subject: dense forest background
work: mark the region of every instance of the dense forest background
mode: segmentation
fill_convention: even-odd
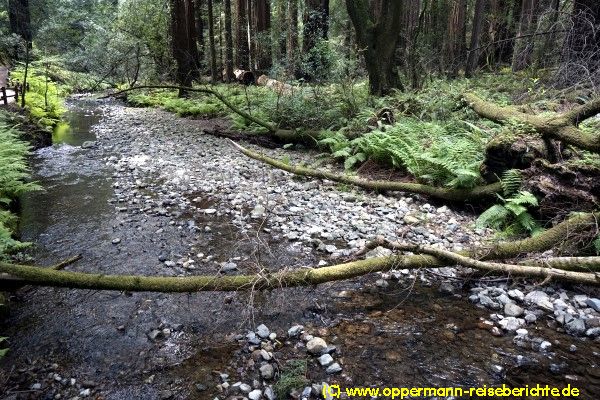
[[[33,43],[34,56],[50,58],[70,71],[93,74],[98,82],[111,84],[174,81],[188,86],[195,80],[232,81],[234,69],[256,72],[280,80],[298,80],[317,82],[340,82],[369,75],[371,93],[381,95],[393,89],[417,89],[434,76],[454,78],[463,75],[468,77],[477,71],[494,71],[505,67],[515,71],[534,71],[533,75],[560,86],[593,85],[598,82],[600,3],[592,0],[409,0],[405,1],[277,0],[167,0],[80,1],[10,0],[2,3],[0,55],[4,63],[23,59],[27,43]]]

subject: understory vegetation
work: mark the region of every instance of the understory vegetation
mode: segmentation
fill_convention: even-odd
[[[12,202],[20,195],[28,191],[34,190],[38,188],[34,183],[27,182],[29,175],[29,169],[27,165],[26,158],[29,153],[29,145],[19,138],[20,132],[10,124],[11,118],[7,112],[0,111],[0,260],[8,254],[21,250],[27,246],[27,244],[14,239],[14,234],[16,227],[16,217],[10,210]]]

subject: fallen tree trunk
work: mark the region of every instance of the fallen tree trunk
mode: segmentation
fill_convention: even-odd
[[[239,69],[235,69],[234,71],[234,75],[237,81],[245,85],[249,85],[255,82],[255,77],[253,72],[245,70]]]
[[[260,86],[264,86],[274,91],[280,95],[291,95],[293,92],[293,86],[289,84],[270,78],[266,75],[262,75],[257,79],[256,84]]]
[[[490,248],[458,254],[439,250],[439,249],[392,243],[394,250],[422,253],[417,255],[402,255],[354,261],[332,266],[320,268],[286,269],[270,274],[227,276],[154,277],[130,275],[110,275],[91,273],[63,271],[49,268],[21,265],[0,262],[0,272],[20,280],[22,285],[46,286],[101,290],[170,292],[227,291],[264,290],[300,286],[309,286],[323,283],[349,279],[375,272],[393,269],[406,269],[435,268],[458,264],[485,271],[497,273],[509,273],[516,276],[549,277],[564,281],[594,285],[600,284],[600,274],[563,273],[567,268],[556,270],[560,266],[557,262],[550,271],[546,268],[507,264],[481,262],[473,257],[501,259],[516,257],[524,251],[546,251],[572,235],[588,231],[597,218],[595,214],[582,214],[571,218],[535,237],[515,242],[500,243]],[[578,257],[568,265],[579,261]],[[562,267],[566,263],[562,260]]]
[[[471,189],[450,189],[415,183],[392,181],[377,181],[367,180],[352,176],[334,173],[329,171],[312,169],[307,167],[291,165],[245,148],[236,143],[231,141],[234,147],[247,156],[282,170],[301,176],[325,179],[337,182],[356,186],[371,190],[390,191],[398,191],[419,194],[450,201],[459,202],[487,197],[496,193],[501,192],[502,188],[500,183],[496,183]]]
[[[481,116],[499,123],[503,123],[512,120],[514,120],[531,126],[544,137],[555,139],[567,144],[586,150],[594,152],[600,152],[600,135],[590,135],[578,129],[577,125],[584,120],[600,113],[600,97],[568,112],[547,117],[528,114],[522,112],[511,106],[501,106],[484,100],[472,93],[466,93],[462,96],[465,101],[475,112]]]
[[[292,142],[300,142],[313,144],[320,139],[320,131],[279,129],[277,126],[263,121],[240,109],[234,105],[221,94],[215,90],[208,88],[195,88],[170,85],[144,85],[125,89],[102,97],[100,98],[117,97],[133,90],[152,89],[166,89],[209,94],[214,96],[233,112],[254,123],[266,129],[266,134],[287,143]]]

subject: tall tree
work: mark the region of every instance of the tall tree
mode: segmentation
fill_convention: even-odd
[[[247,0],[236,0],[236,46],[235,61],[236,67],[245,70],[249,69],[250,65],[249,60],[248,26],[248,15]]]
[[[369,0],[346,0],[346,7],[356,33],[357,43],[364,56],[365,62],[369,76],[370,94],[381,96],[388,94],[391,90],[396,88],[403,89],[399,76],[395,68],[394,55],[397,46],[402,13],[402,1],[390,0],[378,0],[375,7],[370,7]]]
[[[31,18],[29,4],[29,0],[8,0],[8,8],[9,20],[11,32],[23,38],[28,43],[32,41]]]
[[[447,27],[447,33],[445,43],[445,50],[448,72],[451,77],[456,77],[460,68],[463,64],[466,51],[466,18],[467,0],[452,0]]]
[[[482,32],[483,21],[485,13],[485,0],[476,0],[472,28],[470,47],[468,54],[465,72],[465,77],[471,77],[474,69],[476,68],[478,59],[479,51],[478,49]]]
[[[320,39],[328,39],[329,19],[329,0],[306,0],[306,6],[304,18],[303,39],[303,45],[302,50],[305,55],[312,50]]]
[[[287,71],[289,75],[295,75],[297,68],[298,38],[298,0],[287,0],[287,34],[286,47]]]
[[[204,13],[203,4],[204,4],[203,0],[195,0],[195,8],[194,6],[195,14],[195,28],[197,35],[197,41],[199,52],[200,60],[199,65],[203,67],[204,63],[201,57],[206,54],[205,49],[205,34],[206,24],[204,20]]]
[[[209,53],[210,63],[211,79],[214,84],[218,79],[218,75],[216,58],[216,54],[214,25],[213,0],[207,0],[208,23],[209,39]]]
[[[272,65],[271,54],[271,42],[270,38],[271,20],[271,15],[270,0],[255,0],[256,7],[254,15],[255,19],[256,46],[255,69],[262,71],[269,69]]]
[[[232,23],[231,0],[224,0],[224,9],[225,30],[224,34],[225,38],[225,73],[224,80],[229,83],[233,77],[233,46]]]
[[[513,51],[512,68],[513,71],[519,71],[528,67],[531,63],[532,56],[535,40],[531,35],[535,31],[537,23],[539,0],[522,0],[521,3],[519,26]]]
[[[329,22],[329,0],[306,0],[305,5],[303,36],[302,51],[304,58],[302,75],[308,78],[316,78],[312,75],[316,74],[323,62],[319,54],[313,50],[321,40],[326,40],[328,36]]]
[[[194,14],[194,0],[170,0],[171,12],[171,22],[172,46],[173,56],[177,64],[176,79],[177,83],[183,86],[191,86],[193,80],[199,77],[198,53],[196,43],[196,38]],[[179,95],[184,95],[183,90]]]

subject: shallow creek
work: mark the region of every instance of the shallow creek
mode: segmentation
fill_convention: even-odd
[[[477,386],[506,383],[514,386],[542,384],[576,386],[582,390],[581,398],[594,399],[600,394],[600,372],[597,367],[600,349],[593,341],[574,338],[546,327],[543,320],[528,328],[530,334],[552,342],[551,351],[543,352],[514,344],[512,335],[497,337],[477,325],[481,318],[489,318],[490,312],[473,306],[467,299],[468,291],[455,295],[444,295],[433,286],[391,284],[385,289],[374,286],[375,276],[310,288],[283,289],[265,293],[206,293],[182,294],[125,293],[26,287],[12,296],[10,317],[0,326],[1,335],[10,337],[10,354],[0,362],[0,398],[72,398],[89,386],[92,396],[106,399],[227,398],[217,392],[218,377],[214,371],[227,372],[235,383],[242,367],[238,357],[243,346],[232,337],[263,323],[282,338],[293,323],[300,323],[339,348],[336,356],[343,368],[343,375],[327,376],[314,360],[309,361],[308,377],[312,382],[337,381],[345,385],[410,386]],[[39,265],[49,265],[79,253],[84,257],[71,270],[122,274],[173,275],[173,269],[158,261],[163,253],[173,257],[202,252],[224,261],[235,255],[253,255],[248,262],[272,267],[314,265],[319,256],[299,251],[282,239],[274,240],[265,232],[253,235],[240,232],[225,215],[218,217],[185,213],[163,215],[117,210],[114,172],[105,159],[119,156],[109,138],[83,149],[84,142],[95,141],[94,125],[115,131],[131,129],[103,116],[125,108],[119,103],[100,103],[82,98],[69,101],[68,124],[54,134],[55,145],[37,151],[32,160],[34,175],[45,191],[29,194],[22,200],[21,231],[23,239],[35,243],[33,254]],[[149,338],[149,331],[166,328],[172,333],[159,340]],[[200,265],[187,273],[215,273],[212,269]],[[211,230],[200,233],[191,227],[205,225],[210,217]],[[206,136],[198,135],[194,141],[201,150]],[[155,196],[151,189],[140,186],[141,195]],[[279,357],[283,359],[293,354],[284,346]],[[220,200],[205,199],[204,209]],[[188,120],[180,123],[197,125],[204,122]],[[62,384],[53,374],[69,380]],[[199,392],[196,385],[205,385],[207,389]],[[141,122],[151,127],[153,120]]]

